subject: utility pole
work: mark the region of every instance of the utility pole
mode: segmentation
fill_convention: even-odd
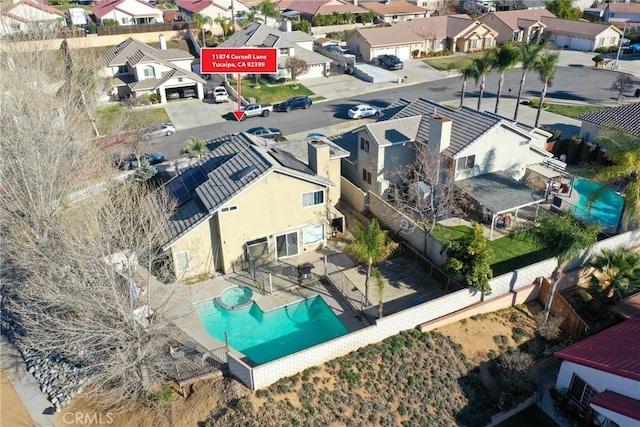
[[[623,34],[620,40],[615,61],[613,67],[614,70],[617,70],[619,67],[619,59],[622,48],[622,44],[626,34],[626,30],[627,26],[625,25],[623,28]]]

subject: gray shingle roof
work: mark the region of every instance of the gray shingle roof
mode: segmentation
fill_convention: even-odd
[[[268,47],[279,48],[294,47],[296,42],[307,41],[313,41],[313,37],[305,33],[299,31],[289,32],[283,32],[260,23],[255,22],[235,33],[218,46],[221,47]]]
[[[415,140],[421,123],[421,116],[410,116],[412,117],[399,118],[393,121],[393,127],[390,127],[388,122],[383,121],[365,125],[365,127],[377,141],[379,146],[385,146],[400,143],[410,142]]]
[[[640,138],[640,102],[611,108],[584,114],[577,116],[577,119],[600,126],[612,126]]]
[[[261,139],[244,133],[223,136],[207,143],[210,152],[193,165],[184,170],[177,176],[163,185],[161,189],[178,201],[178,207],[169,220],[165,241],[165,249],[171,246],[177,239],[209,217],[249,186],[272,172],[281,173],[328,187],[334,186],[332,182],[312,172],[305,162],[289,153],[304,153],[306,159],[306,141],[290,141],[285,144],[266,145]],[[336,156],[347,156],[345,152],[335,145]]]

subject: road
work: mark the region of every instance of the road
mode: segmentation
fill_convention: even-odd
[[[187,138],[194,137],[209,140],[226,134],[239,132],[255,126],[275,127],[282,130],[285,136],[330,126],[351,120],[347,117],[347,110],[355,104],[366,103],[381,107],[385,107],[395,100],[402,97],[410,99],[425,97],[439,102],[457,100],[460,96],[461,82],[459,78],[454,77],[411,85],[400,85],[396,88],[314,104],[309,110],[299,110],[288,113],[274,113],[266,118],[261,117],[248,119],[243,122],[238,122],[234,119],[177,132],[170,137],[158,138],[153,141],[151,149],[163,152],[166,158],[170,160],[182,157],[181,150]],[[610,89],[614,76],[612,72],[579,66],[574,67],[559,67],[547,94],[547,99],[593,105],[604,104],[612,105],[617,99],[617,93]],[[493,112],[499,76],[493,73],[487,79],[482,108]],[[506,72],[503,97],[510,95],[508,89],[512,88],[511,97],[516,98],[522,70],[517,69]],[[525,98],[538,97],[542,88],[542,84],[535,73],[529,73],[523,96]],[[477,98],[478,91],[474,82],[470,81],[467,86],[466,98]],[[640,82],[635,80],[636,87]]]

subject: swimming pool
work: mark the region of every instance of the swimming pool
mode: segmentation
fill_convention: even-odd
[[[580,197],[573,210],[576,216],[587,221],[596,223],[604,227],[617,227],[622,211],[624,203],[624,199],[613,191],[597,183],[582,179],[576,179],[573,185],[574,190],[578,192]],[[598,193],[596,200],[591,200],[592,195]]]
[[[196,308],[205,329],[209,334],[224,343],[226,331],[230,346],[247,356],[256,364],[262,364],[299,351],[348,333],[348,331],[321,297],[317,296],[264,313],[255,302],[245,309],[229,310],[221,307],[213,300],[198,304]]]

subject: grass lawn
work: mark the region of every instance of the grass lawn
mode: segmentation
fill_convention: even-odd
[[[79,8],[83,9],[88,12],[91,13],[91,7],[88,5],[83,5],[75,3],[69,3],[67,4],[63,4],[52,6],[55,8],[61,11],[66,13],[70,8]]]
[[[453,69],[458,68],[464,64],[471,62],[472,59],[480,57],[485,54],[482,52],[476,52],[474,53],[470,53],[463,56],[458,56],[438,57],[424,60],[423,62],[441,71],[445,71]]]
[[[291,83],[281,85],[269,86],[261,82],[258,89],[254,89],[255,79],[243,79],[241,85],[241,95],[246,99],[251,98],[255,98],[257,103],[275,103],[283,101],[291,97],[306,95],[312,96],[314,93],[300,83],[297,84],[297,89],[293,88]],[[236,79],[229,79],[229,84],[234,88],[236,88]]]
[[[490,262],[494,277],[498,276],[530,264],[544,260],[553,256],[549,250],[545,249],[539,250],[530,239],[518,239],[508,236],[487,242],[489,247],[493,253]],[[471,233],[471,228],[464,226],[456,226],[450,227],[438,226],[432,232],[433,236],[442,242],[446,242],[463,236],[463,235]]]
[[[579,115],[602,110],[608,107],[603,107],[584,105],[572,105],[552,104],[548,104],[546,111],[568,117],[575,118]]]
[[[97,126],[101,135],[107,135],[127,131],[146,128],[161,123],[170,121],[164,108],[158,108],[143,110],[126,111],[121,104],[114,104],[102,108],[98,110],[97,119]]]

